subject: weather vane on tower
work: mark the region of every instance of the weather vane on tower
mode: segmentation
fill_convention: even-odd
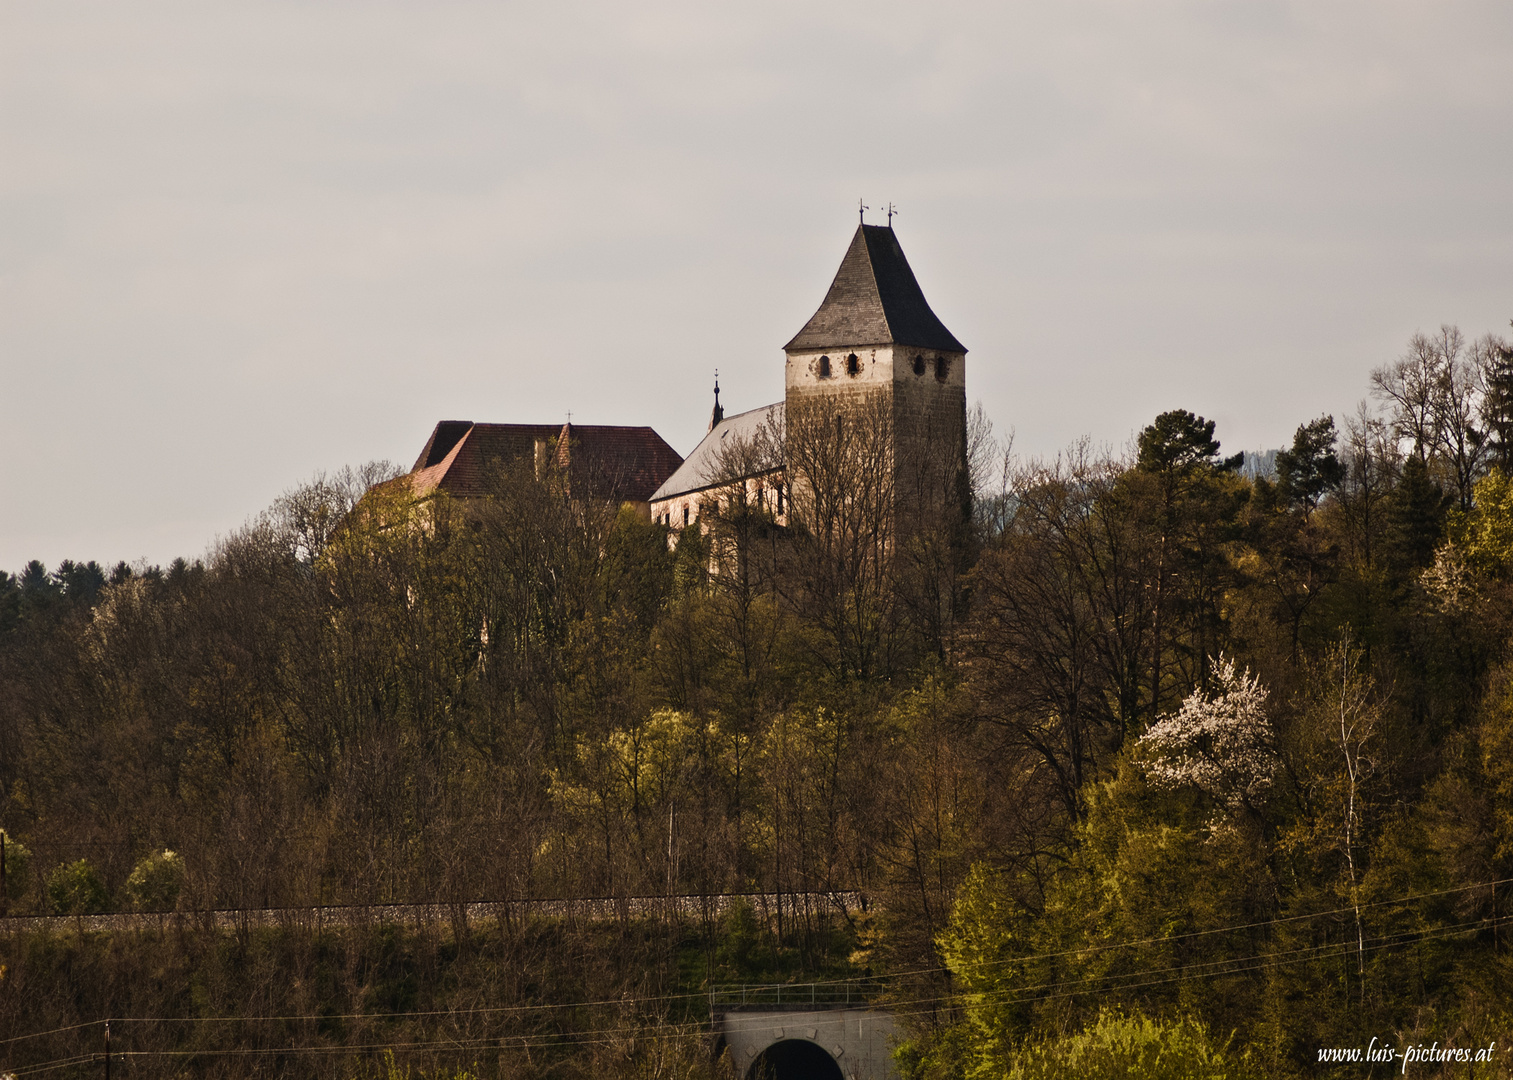
[[[865,224],[865,211],[870,208],[859,198],[858,202],[859,208],[859,221],[861,224]]]

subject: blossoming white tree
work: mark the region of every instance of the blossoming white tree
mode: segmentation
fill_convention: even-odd
[[[1166,789],[1194,787],[1208,794],[1232,811],[1246,807],[1259,810],[1270,792],[1278,767],[1271,725],[1265,713],[1266,692],[1257,676],[1236,672],[1233,662],[1221,657],[1216,665],[1218,689],[1212,696],[1197,690],[1186,698],[1178,711],[1154,724],[1138,741],[1149,779],[1155,786]]]

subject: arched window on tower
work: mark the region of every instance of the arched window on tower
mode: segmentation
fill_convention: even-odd
[[[947,377],[949,369],[949,362],[945,356],[937,356],[935,359],[935,377],[939,380],[944,381]]]
[[[860,363],[857,354],[851,352],[846,359],[846,371],[849,376],[856,376],[860,370]]]
[[[916,376],[921,376],[925,373],[926,367],[924,357],[916,355],[913,359],[912,364],[913,371]]]
[[[826,355],[822,355],[817,362],[817,373],[819,378],[829,378],[831,375],[831,369],[830,358]]]

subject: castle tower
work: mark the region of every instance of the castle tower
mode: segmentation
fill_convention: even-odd
[[[796,427],[821,416],[841,430],[848,424],[868,425],[889,440],[898,523],[907,527],[907,519],[934,519],[960,511],[965,490],[966,442],[965,348],[931,310],[891,227],[861,224],[822,303],[800,332],[786,345],[785,414],[791,441]],[[796,465],[792,451],[787,456],[790,470]]]
[[[898,538],[928,527],[954,528],[966,507],[965,347],[946,329],[928,305],[891,227],[860,225],[820,308],[786,347],[785,401],[727,417],[717,401],[706,437],[650,498],[652,519],[678,529],[698,521],[701,507],[718,502],[737,479],[785,525],[790,505],[818,531],[845,518],[842,527],[867,533],[883,552]],[[780,459],[744,477],[731,477],[725,447],[760,444],[778,427],[786,432]]]

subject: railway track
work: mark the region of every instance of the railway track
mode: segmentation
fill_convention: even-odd
[[[868,909],[867,897],[857,891],[821,892],[609,897],[411,904],[344,905],[198,910],[166,912],[123,912],[82,915],[16,916],[0,918],[0,932],[26,932],[51,930],[108,931],[179,928],[244,932],[255,928],[310,929],[378,925],[423,926],[441,924],[473,926],[491,922],[507,924],[544,919],[571,922],[622,921],[655,918],[703,921],[720,917],[739,901],[749,903],[761,919],[825,913],[847,914]]]

